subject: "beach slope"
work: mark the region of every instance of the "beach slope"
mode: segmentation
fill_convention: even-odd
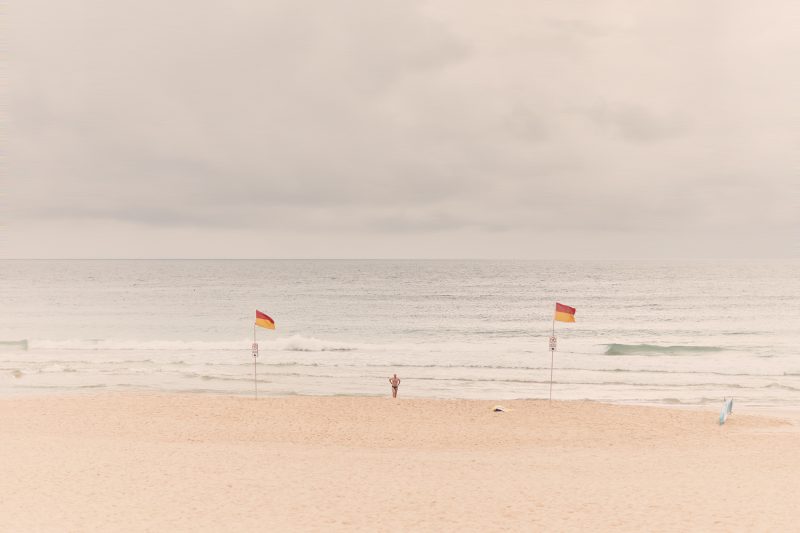
[[[599,404],[591,402],[504,401],[507,412],[495,413],[490,401],[332,397],[253,398],[183,394],[103,394],[0,399],[3,430],[0,439],[0,507],[3,531],[146,530],[173,531],[372,531],[701,530],[706,531],[791,530],[800,522],[800,433],[795,425],[782,419],[734,414],[723,427],[717,424],[717,412]]]

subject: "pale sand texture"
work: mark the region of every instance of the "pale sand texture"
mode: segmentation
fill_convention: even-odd
[[[657,531],[797,531],[800,527],[800,436],[795,425],[769,418],[735,414],[723,428],[716,425],[717,412],[606,405],[590,402],[504,401],[511,412],[493,413],[494,402],[375,398],[248,398],[204,395],[107,394],[94,396],[17,398],[0,400],[3,427],[0,439],[0,529],[7,531],[320,531],[343,530],[385,531],[604,530]]]

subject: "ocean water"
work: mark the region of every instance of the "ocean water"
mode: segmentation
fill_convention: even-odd
[[[554,399],[587,399],[627,403],[704,405],[732,396],[738,404],[773,407],[800,406],[800,262],[629,262],[241,260],[53,261],[0,260],[0,393],[6,395],[111,390],[181,391],[253,395],[253,317],[256,308],[275,318],[277,330],[257,330],[259,395],[389,395],[388,377],[396,372],[402,380],[399,396],[496,399],[548,398],[551,356],[548,347],[555,301],[577,307],[577,323],[554,323],[559,345],[554,355]]]

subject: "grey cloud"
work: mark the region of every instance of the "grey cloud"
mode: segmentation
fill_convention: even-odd
[[[689,2],[658,6],[636,3],[583,5],[513,1],[502,11],[480,2],[373,0],[236,2],[141,1],[60,3],[52,0],[14,0],[11,11],[9,112],[11,133],[4,216],[13,247],[25,242],[25,227],[42,227],[55,251],[79,242],[56,238],[71,223],[91,233],[94,224],[122,224],[143,256],[156,236],[219,230],[226,255],[268,219],[272,228],[295,229],[298,241],[311,248],[356,250],[367,235],[401,255],[418,256],[413,244],[448,255],[474,255],[473,238],[511,255],[563,229],[562,251],[596,242],[594,236],[615,233],[611,246],[650,241],[647,232],[672,241],[677,254],[691,233],[771,234],[763,243],[788,238],[798,223],[794,147],[797,73],[785,63],[799,41],[787,22],[795,4],[779,1],[768,14],[737,4],[718,17]],[[746,30],[768,22],[776,39]],[[662,253],[645,245],[641,253]]]
[[[677,111],[673,110],[659,115],[641,106],[622,105],[614,106],[604,105],[595,107],[584,112],[585,116],[602,128],[609,130],[626,140],[641,142],[661,141],[671,139],[689,132],[689,121]]]

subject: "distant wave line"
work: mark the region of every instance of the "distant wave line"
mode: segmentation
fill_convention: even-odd
[[[27,339],[22,339],[20,340],[0,340],[0,349],[17,349],[27,351],[29,343]]]
[[[666,346],[647,344],[626,344],[612,343],[606,345],[605,355],[619,356],[622,355],[674,355],[688,353],[709,353],[725,351],[725,347],[711,346],[673,345]]]
[[[69,360],[57,360],[35,361],[12,360],[0,361],[2,371],[14,371],[26,368],[40,372],[68,372],[110,369],[122,365],[152,365],[165,367],[186,366],[227,367],[251,367],[253,362],[239,362],[235,363],[199,361],[194,363],[183,361],[171,361],[157,362],[150,359],[141,360],[103,361]],[[380,368],[390,370],[394,368],[415,369],[432,369],[455,370],[461,369],[482,370],[538,371],[549,370],[549,366],[484,365],[466,364],[449,364],[445,365],[404,363],[334,363],[328,364],[291,361],[275,362],[266,362],[258,361],[259,367],[276,368],[288,367],[311,368]],[[763,378],[793,376],[800,376],[800,372],[788,372],[764,374],[734,372],[665,370],[655,369],[593,368],[566,366],[556,368],[561,371],[631,374],[644,374],[701,375],[716,375],[721,376]],[[77,370],[73,367],[83,365],[90,367]],[[47,371],[46,367],[64,367]]]

